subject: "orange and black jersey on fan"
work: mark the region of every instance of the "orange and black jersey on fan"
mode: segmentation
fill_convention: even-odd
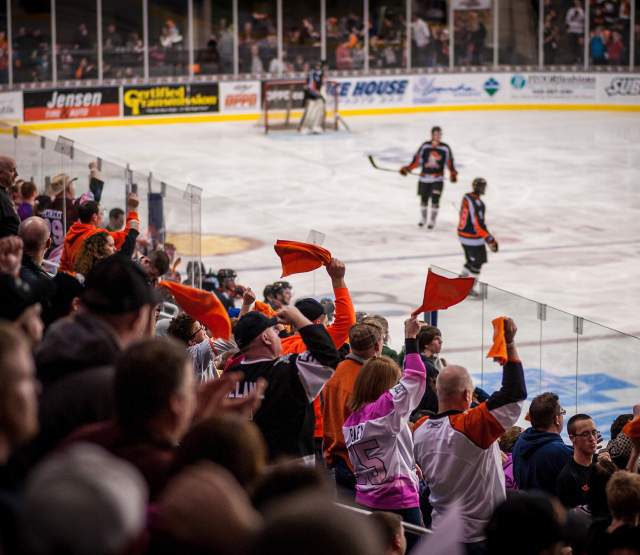
[[[468,193],[463,196],[460,211],[458,229],[458,234],[460,241],[463,245],[474,246],[482,245],[486,242],[492,242],[492,237],[487,228],[484,220],[485,214],[485,204],[476,193]]]
[[[453,179],[457,174],[454,164],[453,154],[449,145],[441,142],[434,146],[432,141],[427,141],[420,146],[412,161],[408,166],[409,169],[420,168],[421,173],[419,181],[428,183],[440,181],[443,181],[445,168],[447,167]]]

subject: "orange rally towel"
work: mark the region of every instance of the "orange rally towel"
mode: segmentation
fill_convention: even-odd
[[[430,269],[427,275],[422,304],[421,306],[412,312],[412,316],[416,316],[422,312],[429,312],[448,308],[460,302],[466,298],[473,287],[475,280],[474,278],[447,278],[434,273]]]
[[[264,314],[270,318],[276,316],[276,312],[269,304],[256,300],[254,304],[254,310],[260,312]]]
[[[640,439],[640,416],[636,416],[634,419],[628,422],[625,425],[622,430],[629,438],[634,439]]]
[[[487,358],[492,358],[501,365],[504,365],[507,361],[507,348],[505,336],[505,317],[500,317],[493,320],[492,323],[494,328],[493,343],[487,354]]]
[[[218,338],[229,339],[231,335],[231,322],[228,314],[222,303],[214,293],[169,281],[162,281],[158,284],[164,287],[171,292],[182,309],[186,313],[193,318],[203,323],[212,333],[214,338]]]
[[[282,266],[282,278],[292,274],[308,272],[330,263],[332,257],[329,251],[317,245],[293,241],[281,240],[277,240],[274,248],[281,260]]]

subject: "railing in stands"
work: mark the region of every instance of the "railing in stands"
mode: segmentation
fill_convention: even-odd
[[[431,534],[432,530],[409,523],[403,521],[403,527],[405,531],[410,534],[422,537],[423,536]],[[356,507],[349,505],[341,503],[335,503],[338,507],[352,511],[360,514],[367,515],[371,515],[372,512],[359,507]]]

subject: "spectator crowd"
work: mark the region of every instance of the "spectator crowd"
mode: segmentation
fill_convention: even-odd
[[[494,347],[503,370],[500,388],[488,393],[475,386],[469,370],[443,357],[443,331],[408,315],[404,325],[404,346],[398,353],[388,345],[389,327],[385,317],[355,311],[345,264],[331,255],[323,263],[333,298],[296,297],[290,282],[280,280],[264,286],[262,299],[228,267],[203,275],[203,290],[184,284],[172,245],[141,245],[137,195],[129,194],[126,209],[103,214],[100,204],[105,184],[96,165],[89,166],[88,192],[77,197],[73,180],[62,174],[51,179],[49,189],[39,196],[36,184],[19,180],[14,159],[2,155],[0,167],[0,552],[12,554],[298,554],[373,555],[415,553],[640,555],[640,403],[615,419],[607,445],[590,414],[568,415],[554,391],[535,396],[524,410],[528,394],[518,347],[517,322],[506,316],[494,321]],[[433,529],[420,540],[409,524]]]

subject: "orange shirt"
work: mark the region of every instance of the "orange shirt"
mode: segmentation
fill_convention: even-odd
[[[322,396],[323,401],[322,420],[324,451],[324,457],[328,466],[334,466],[337,457],[343,459],[352,471],[353,469],[344,440],[342,427],[350,412],[347,406],[348,401],[353,392],[355,382],[364,362],[353,355],[350,355],[338,365],[334,374],[325,386]]]
[[[133,220],[139,220],[137,212],[130,212],[127,216],[127,225],[122,231],[111,231],[89,224],[85,224],[77,220],[69,229],[64,239],[63,250],[58,271],[72,272],[74,269],[75,260],[81,249],[86,239],[100,232],[105,232],[113,237],[116,249],[118,250],[122,247],[130,228],[129,223]]]

